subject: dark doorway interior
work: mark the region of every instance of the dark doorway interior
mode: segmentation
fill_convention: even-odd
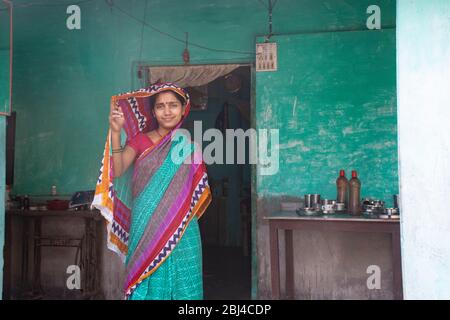
[[[248,160],[248,139],[245,144],[245,164],[237,164],[238,140],[234,139],[235,161],[231,164],[226,163],[226,144],[231,142],[226,137],[226,129],[241,129],[245,132],[250,126],[250,111],[251,91],[250,66],[241,66],[230,73],[211,82],[200,89],[192,88],[191,97],[199,96],[197,108],[192,109],[186,121],[185,128],[191,131],[193,137],[194,121],[201,121],[203,133],[209,129],[214,128],[221,131],[224,139],[223,156],[223,164],[207,163],[208,176],[213,198],[212,202],[200,220],[200,224],[203,248],[204,294],[204,299],[250,299],[251,295],[251,202],[250,198],[251,182],[251,172]],[[203,148],[205,157],[205,148],[213,141],[203,141]]]

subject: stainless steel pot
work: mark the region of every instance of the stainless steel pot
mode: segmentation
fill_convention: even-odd
[[[305,194],[304,197],[304,204],[306,210],[306,208],[313,209],[319,209],[320,205],[320,194]]]

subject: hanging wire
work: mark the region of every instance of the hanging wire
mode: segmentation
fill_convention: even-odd
[[[140,45],[139,60],[143,59],[142,58],[142,54],[144,38],[143,39],[144,35],[145,26],[146,25],[142,24],[141,35]],[[145,0],[145,4],[144,13],[143,21],[146,21],[146,16],[148,0]]]
[[[126,11],[114,4],[112,4],[112,6],[127,16],[141,23],[155,31],[166,36],[184,44],[185,44],[185,40],[174,36],[155,27],[137,18],[130,14]],[[218,52],[234,53],[239,54],[244,54],[253,55],[256,53],[254,52],[247,52],[231,50],[219,49],[212,48],[201,45],[192,42],[188,43],[192,46],[211,51]]]
[[[88,2],[97,1],[95,0],[80,0],[78,1],[72,1],[63,3],[59,2],[58,3],[38,2],[33,2],[15,5],[15,3],[13,7],[14,9],[18,8],[22,8],[34,6],[47,7],[67,6],[70,5],[76,5]],[[5,9],[1,9],[2,12]]]
[[[257,0],[268,9],[268,16],[269,16],[268,20],[268,24],[269,32],[267,36],[266,34],[265,41],[265,42],[269,42],[268,41],[273,34],[272,29],[272,15],[273,9],[278,1],[279,0],[275,0],[272,4],[272,0],[268,0],[268,4],[267,4],[262,0]]]
[[[140,61],[142,60],[142,56],[143,48],[144,36],[145,26],[146,25],[142,24],[141,35],[140,43],[139,60]],[[142,70],[141,68],[138,72],[139,72],[139,76],[141,84],[141,86],[145,83],[145,79],[143,79]],[[148,0],[145,0],[144,14],[143,21],[146,21],[146,16],[147,10]],[[111,1],[107,3],[111,6],[111,10],[112,10],[113,2]]]
[[[154,31],[174,40],[185,44],[185,40],[172,35],[157,28],[152,25],[148,24],[145,20],[146,19],[142,20],[132,15],[118,6],[112,1],[106,1],[109,6],[116,9],[125,15],[134,20],[153,30]],[[14,8],[21,8],[33,6],[49,7],[64,6],[75,4],[75,5],[90,2],[97,0],[79,0],[79,1],[60,3],[55,3],[51,4],[43,2],[32,2],[19,5],[15,5]],[[219,49],[209,47],[198,44],[197,43],[189,42],[189,45],[195,47],[206,50],[214,52],[218,52],[239,54],[252,56],[256,53],[254,51],[250,52],[233,50]],[[4,11],[6,9],[0,9],[0,11]]]
[[[269,9],[270,6],[263,1],[265,0],[258,0],[260,3],[268,9]],[[279,0],[275,0],[273,4],[272,2],[272,9],[273,9],[278,1]],[[272,0],[268,0],[269,2]]]

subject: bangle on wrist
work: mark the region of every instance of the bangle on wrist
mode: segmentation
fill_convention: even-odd
[[[112,149],[112,153],[118,153],[122,152],[124,148],[121,146],[120,148],[116,149]]]

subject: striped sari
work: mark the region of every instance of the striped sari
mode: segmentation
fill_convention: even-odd
[[[202,299],[201,241],[197,222],[211,201],[211,194],[207,178],[206,167],[202,159],[200,148],[190,140],[188,136],[178,130],[181,122],[157,143],[141,153],[125,174],[118,178],[114,178],[111,152],[110,131],[106,142],[100,173],[92,206],[99,209],[107,220],[108,240],[108,247],[121,257],[126,267],[126,279],[124,289],[126,299]],[[146,132],[156,128],[156,120],[151,116],[148,97],[162,91],[171,90],[181,95],[186,100],[185,119],[190,109],[189,95],[183,90],[170,82],[111,97],[119,105],[124,113],[125,121],[126,143],[140,131]]]

